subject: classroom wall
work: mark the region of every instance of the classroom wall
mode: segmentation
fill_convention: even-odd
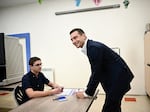
[[[130,0],[130,3],[127,9],[123,5],[123,0],[102,0],[100,6],[111,5],[115,4],[119,4],[122,6],[120,8],[79,13],[63,15],[56,16],[55,12],[77,9],[96,7],[92,0],[81,0],[80,6],[76,7],[74,0],[45,0],[41,5],[37,3],[19,6],[0,9],[0,31],[6,34],[10,34],[23,33],[29,32],[31,37],[31,56],[37,56],[41,58],[43,63],[43,67],[50,67],[55,69],[55,79],[57,83],[64,85],[64,87],[85,87],[87,83],[88,79],[90,75],[90,66],[87,57],[83,54],[77,49],[73,46],[70,40],[69,35],[70,30],[75,27],[80,27],[85,31],[87,36],[91,39],[99,41],[104,43],[110,47],[120,47],[120,54],[124,59],[127,63],[133,72],[135,76],[134,80],[132,82],[132,89],[127,94],[136,94],[140,95],[145,94],[144,59],[144,49],[143,40],[145,29],[145,25],[150,22],[150,12],[149,14],[150,6],[149,8],[150,0]]]

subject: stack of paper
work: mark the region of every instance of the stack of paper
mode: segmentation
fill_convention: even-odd
[[[58,96],[70,96],[74,94],[77,90],[78,89],[64,89],[62,93],[58,94]]]

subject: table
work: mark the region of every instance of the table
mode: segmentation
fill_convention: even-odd
[[[67,100],[66,101],[62,101],[52,100],[57,97],[55,96],[57,95],[43,97],[32,99],[21,105],[17,107],[10,111],[8,112],[88,112],[89,109],[94,100],[97,96],[99,90],[98,89],[95,93],[95,94],[92,98],[80,99],[76,98],[76,95],[74,94],[70,96],[66,96],[67,98]]]

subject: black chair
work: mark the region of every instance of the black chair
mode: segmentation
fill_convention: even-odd
[[[15,89],[14,90],[14,96],[17,103],[19,105],[23,104],[25,102],[24,99],[24,95],[23,90],[21,85],[17,85]]]

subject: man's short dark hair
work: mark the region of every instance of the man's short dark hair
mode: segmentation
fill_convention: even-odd
[[[73,32],[77,31],[80,35],[84,34],[84,31],[80,28],[75,28],[70,31],[70,36]]]
[[[40,60],[42,60],[38,57],[31,57],[29,61],[29,65],[32,65],[33,67],[34,62]]]

